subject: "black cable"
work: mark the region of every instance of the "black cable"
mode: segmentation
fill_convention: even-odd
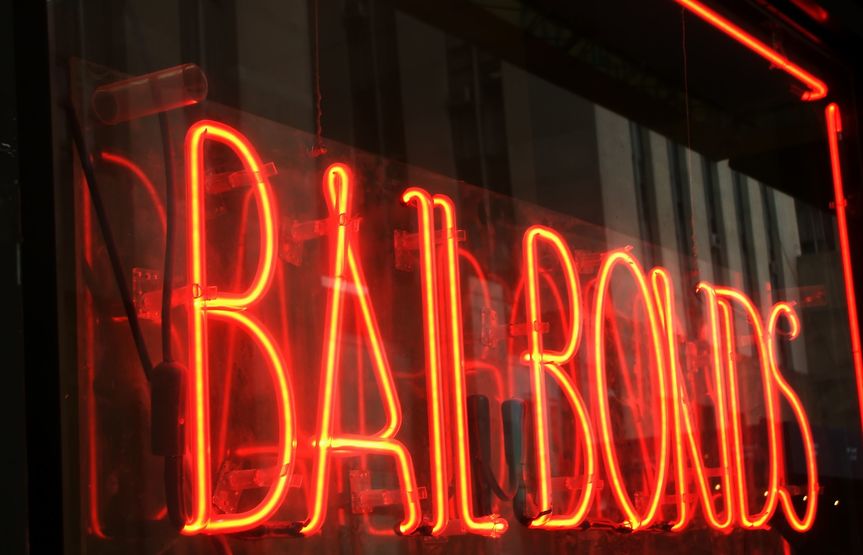
[[[158,116],[162,142],[163,161],[165,176],[165,206],[166,216],[164,260],[162,282],[161,325],[162,360],[156,368],[159,374],[158,384],[153,384],[151,411],[159,411],[152,414],[151,432],[154,438],[152,448],[164,457],[164,487],[169,520],[177,530],[181,530],[185,523],[183,437],[184,433],[183,416],[184,378],[185,370],[174,362],[172,351],[173,268],[175,242],[175,189],[172,144],[167,115],[163,111]],[[154,86],[154,97],[159,98],[158,88]]]
[[[481,456],[475,456],[474,459],[476,466],[480,468],[481,473],[480,477],[492,491],[494,495],[504,502],[512,501],[516,494],[515,492],[511,493],[506,492],[503,487],[499,484],[489,463],[484,460]]]
[[[184,507],[183,476],[183,455],[178,456],[164,456],[164,477],[166,504],[169,520],[178,531],[185,525],[186,519]]]
[[[66,109],[73,140],[85,178],[93,207],[107,251],[111,267],[133,338],[142,368],[148,380],[150,380],[153,366],[143,335],[129,287],[126,281],[114,238],[111,232],[104,205],[96,179],[93,164],[87,148],[82,129],[76,113],[70,104]]]
[[[183,484],[183,444],[182,417],[183,381],[184,370],[171,360],[171,305],[173,292],[172,279],[175,216],[174,211],[174,185],[169,132],[164,116],[160,115],[166,171],[166,225],[165,274],[163,278],[162,320],[163,360],[156,368],[156,374],[144,339],[131,293],[125,279],[122,266],[97,182],[94,167],[86,145],[81,125],[73,108],[69,105],[67,112],[74,142],[85,177],[94,211],[103,237],[114,277],[144,373],[151,386],[151,415],[154,421],[151,431],[153,452],[164,457],[164,476],[166,501],[170,521],[179,531],[185,523]]]
[[[173,291],[173,270],[175,223],[175,216],[174,197],[175,193],[174,174],[172,151],[172,143],[166,114],[162,111],[159,115],[159,122],[162,139],[163,160],[165,172],[165,201],[166,217],[165,246],[161,311],[161,326],[162,358],[164,362],[173,362],[171,343]]]

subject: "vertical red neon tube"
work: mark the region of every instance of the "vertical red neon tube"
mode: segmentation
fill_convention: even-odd
[[[86,407],[87,411],[88,467],[88,512],[90,533],[100,538],[107,538],[101,524],[100,472],[96,398],[95,400],[95,335],[96,331],[94,302],[92,294],[89,290],[85,290],[84,317],[86,329],[86,338],[83,353],[84,364],[87,369],[87,396]],[[93,244],[90,199],[86,184],[82,179],[81,197],[84,261],[86,265],[92,267]]]
[[[733,433],[731,442],[736,480],[735,499],[738,505],[737,516],[741,525],[746,528],[763,528],[775,512],[779,477],[779,447],[778,412],[777,401],[768,353],[768,348],[761,318],[757,311],[753,302],[744,293],[732,288],[714,287],[702,282],[701,288],[706,291],[712,291],[716,296],[722,317],[724,341],[726,349],[726,372],[732,429]],[[769,473],[764,505],[760,511],[754,514],[750,512],[745,472],[737,362],[737,357],[732,310],[732,302],[741,307],[749,320],[753,334],[753,342],[757,349],[764,393],[768,429]]]
[[[495,537],[499,536],[507,530],[508,524],[506,520],[496,515],[477,517],[473,514],[472,503],[473,499],[467,415],[466,371],[464,357],[463,320],[462,313],[456,216],[454,203],[449,197],[442,195],[433,195],[433,204],[442,212],[443,222],[445,266],[442,270],[446,310],[448,314],[449,350],[451,355],[450,380],[453,389],[451,403],[455,419],[453,426],[455,446],[456,477],[456,511],[465,529],[474,534]]]
[[[236,330],[232,330],[228,336],[227,341],[225,360],[225,371],[222,385],[223,391],[223,396],[221,404],[221,414],[215,448],[215,457],[223,457],[227,452],[227,435],[229,424],[231,408],[230,402],[232,394],[237,338]],[[235,253],[236,269],[233,277],[232,286],[237,287],[242,283],[244,271],[245,257],[245,240],[241,235],[238,239]],[[250,189],[244,194],[239,221],[240,229],[245,229],[248,220],[253,193]]]
[[[444,531],[449,519],[448,512],[446,443],[444,431],[444,420],[443,377],[441,369],[439,311],[437,298],[435,240],[432,197],[423,189],[412,187],[403,192],[402,199],[405,204],[416,204],[418,215],[418,223],[420,263],[424,331],[425,337],[429,432],[429,448],[431,452],[431,498],[432,504],[431,535],[440,535]]]
[[[784,316],[791,326],[788,340],[795,340],[800,334],[800,320],[790,303],[781,302],[774,305],[768,318],[767,333],[769,343],[768,352],[772,376],[781,394],[786,398],[799,425],[806,463],[807,479],[806,509],[802,518],[797,516],[788,490],[784,483],[780,484],[778,495],[789,525],[797,532],[805,532],[812,527],[816,513],[819,487],[814,443],[808,418],[797,395],[785,380],[780,371],[777,360],[776,345],[779,319]],[[780,470],[784,480],[784,462]]]
[[[678,509],[677,521],[672,525],[672,531],[679,531],[685,529],[691,519],[690,504],[687,500],[687,478],[683,440],[682,436],[683,424],[682,412],[686,409],[683,405],[682,379],[678,377],[677,348],[675,336],[674,301],[670,277],[664,268],[655,268],[650,271],[651,282],[660,319],[664,329],[667,345],[669,383],[672,393],[672,413],[674,424],[675,489],[677,497]]]
[[[715,385],[714,403],[716,415],[720,457],[720,489],[724,498],[724,510],[721,516],[714,505],[714,494],[708,479],[706,466],[702,458],[703,447],[702,438],[694,423],[678,362],[676,341],[668,336],[669,371],[670,383],[672,389],[677,482],[678,496],[686,495],[685,487],[680,486],[686,483],[686,444],[691,459],[704,516],[709,526],[717,530],[729,530],[734,522],[733,486],[734,482],[730,451],[727,398],[724,386],[724,362],[717,303],[712,289],[705,288],[708,299],[708,314],[712,359],[713,381]],[[673,333],[674,327],[673,296],[670,277],[665,269],[657,268],[651,271],[651,277],[658,304],[666,330],[666,334]],[[687,515],[685,501],[680,499],[680,512],[678,520],[672,529],[676,531],[683,529],[691,515]],[[701,283],[696,290],[702,291]]]
[[[663,334],[646,276],[637,261],[626,250],[614,250],[606,257],[600,269],[596,288],[594,322],[594,349],[595,378],[594,382],[603,454],[613,495],[627,520],[627,524],[634,530],[647,527],[656,520],[667,477],[669,453],[668,400],[666,384],[665,356],[662,341]],[[607,383],[605,373],[605,335],[604,331],[605,303],[608,296],[612,272],[618,263],[628,269],[644,302],[650,328],[650,333],[655,362],[654,370],[658,401],[660,445],[657,458],[655,482],[643,514],[639,513],[626,490],[615,446],[609,404],[607,397]]]
[[[713,374],[714,394],[714,403],[716,407],[717,425],[720,453],[720,471],[721,489],[724,496],[724,516],[720,517],[717,513],[710,498],[710,489],[706,474],[706,469],[700,454],[702,450],[698,447],[700,440],[694,432],[690,412],[685,411],[685,423],[692,457],[704,508],[704,513],[710,525],[719,530],[729,530],[733,525],[735,516],[734,477],[734,468],[731,458],[731,447],[728,398],[726,391],[726,367],[723,346],[719,307],[714,290],[706,284],[699,283],[696,289],[707,297],[707,303]]]
[[[330,213],[331,255],[330,259],[332,284],[328,296],[318,413],[317,433],[314,441],[315,455],[313,478],[312,504],[309,517],[299,531],[304,535],[311,535],[319,531],[326,516],[331,453],[335,452],[372,453],[395,458],[405,516],[399,526],[399,533],[408,534],[416,530],[421,518],[418,492],[412,459],[405,446],[394,438],[401,424],[402,413],[380,333],[355,243],[355,236],[350,232],[353,177],[349,167],[343,164],[333,164],[324,173],[324,191]],[[340,364],[342,327],[346,289],[350,283],[359,306],[371,353],[371,359],[384,405],[386,422],[380,431],[373,435],[335,434],[335,385]]]
[[[551,529],[575,528],[584,520],[592,500],[595,486],[596,462],[593,434],[587,409],[572,379],[561,367],[573,359],[577,349],[581,328],[580,287],[574,259],[571,252],[560,235],[552,229],[538,225],[528,228],[523,238],[523,245],[526,311],[530,330],[528,338],[529,346],[527,355],[531,369],[531,384],[534,397],[533,414],[536,451],[537,487],[535,500],[539,513],[530,526],[534,528]],[[574,413],[579,430],[582,435],[585,464],[580,497],[565,514],[552,513],[552,483],[550,458],[548,405],[545,378],[549,372],[561,388]],[[540,271],[538,259],[538,249],[541,241],[553,247],[564,271],[569,303],[568,310],[571,323],[565,345],[559,352],[544,347],[542,334],[542,312],[540,294]]]
[[[283,358],[270,334],[254,317],[245,312],[265,294],[272,280],[276,261],[275,203],[270,184],[264,175],[261,162],[255,150],[245,137],[227,125],[207,120],[197,122],[188,131],[185,142],[188,224],[188,276],[191,294],[189,301],[190,367],[193,376],[189,403],[188,420],[190,425],[189,450],[192,456],[191,510],[183,533],[227,533],[251,529],[265,521],[277,510],[287,491],[294,460],[295,422],[291,391]],[[253,509],[235,514],[213,514],[211,506],[212,491],[208,353],[207,342],[207,324],[210,316],[226,321],[242,329],[252,337],[264,357],[275,387],[278,419],[278,446],[276,454],[277,465],[280,471],[262,500]],[[211,293],[206,275],[205,176],[204,146],[207,141],[216,141],[228,146],[241,160],[246,171],[257,179],[253,187],[258,209],[260,234],[260,254],[255,275],[247,289],[241,293],[227,292]]]
[[[845,197],[844,190],[839,143],[839,136],[842,131],[842,126],[840,110],[836,103],[830,103],[826,109],[827,130],[834,191],[834,196],[840,251],[843,269],[843,280],[845,289],[848,314],[851,348],[856,380],[858,401],[861,423],[861,432],[863,432],[863,350],[861,346],[860,331],[854,282],[846,210],[847,201]]]

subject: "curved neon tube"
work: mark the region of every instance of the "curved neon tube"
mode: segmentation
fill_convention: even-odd
[[[213,534],[244,531],[253,528],[270,518],[278,509],[287,493],[293,468],[296,439],[294,408],[287,372],[281,355],[275,341],[257,321],[246,313],[233,310],[208,309],[207,315],[212,318],[232,322],[249,332],[266,356],[276,390],[277,412],[280,416],[278,420],[278,444],[276,453],[279,472],[264,497],[254,509],[235,514],[211,515],[206,527],[206,531]]]
[[[192,125],[187,133],[185,142],[188,224],[188,279],[192,286],[189,307],[190,367],[193,377],[190,389],[188,417],[191,431],[188,437],[192,463],[191,509],[183,534],[217,531],[221,533],[251,529],[271,516],[286,491],[285,484],[290,472],[274,482],[262,502],[254,510],[234,515],[212,516],[211,499],[209,380],[207,338],[207,320],[210,313],[248,330],[261,348],[276,382],[277,405],[279,409],[280,433],[279,461],[290,462],[293,449],[293,409],[283,359],[265,330],[252,317],[226,313],[232,310],[244,310],[255,304],[265,293],[272,280],[275,266],[275,204],[270,185],[261,171],[261,163],[255,150],[244,136],[229,126],[204,119]],[[256,275],[246,292],[241,294],[226,292],[209,295],[206,274],[206,236],[204,198],[204,144],[209,140],[217,141],[229,147],[238,156],[246,170],[258,178],[253,188],[259,212],[261,252]]]
[[[550,228],[537,225],[529,227],[523,238],[523,246],[525,254],[525,273],[527,277],[528,318],[531,325],[530,338],[532,349],[531,359],[541,356],[542,362],[565,363],[574,357],[579,339],[581,322],[580,303],[580,287],[573,257],[569,249],[560,235]],[[569,312],[572,316],[572,326],[564,347],[558,351],[544,348],[541,335],[541,316],[538,311],[540,306],[539,301],[538,263],[536,249],[539,240],[549,243],[557,253],[564,272],[569,295]]]
[[[247,138],[227,125],[215,121],[203,120],[195,123],[189,130],[186,139],[187,180],[195,185],[195,196],[189,196],[189,210],[192,217],[190,228],[195,231],[202,229],[204,164],[203,149],[205,142],[210,140],[220,142],[231,148],[242,161],[247,172],[255,177],[255,182],[252,188],[255,193],[261,230],[260,237],[260,255],[255,275],[246,291],[242,293],[219,293],[219,307],[243,309],[264,295],[272,280],[275,268],[276,254],[275,242],[277,236],[274,198],[268,178],[262,168],[263,165],[256,151]],[[205,283],[206,272],[202,265],[202,241],[192,241],[192,246],[198,251],[192,251],[193,276],[197,276],[194,284],[201,285]]]
[[[684,422],[690,447],[690,453],[693,461],[706,518],[710,526],[718,530],[725,531],[732,529],[735,516],[734,503],[734,483],[733,464],[731,458],[731,441],[728,435],[730,429],[728,399],[725,390],[726,372],[722,338],[722,327],[720,321],[718,304],[715,291],[707,283],[698,283],[696,292],[703,292],[707,298],[707,302],[714,384],[714,403],[716,407],[720,451],[721,477],[721,488],[725,497],[724,517],[719,517],[712,503],[709,483],[706,477],[706,470],[696,442],[700,443],[700,438],[696,438],[697,433],[694,429],[689,411],[684,412]]]
[[[668,404],[665,380],[665,357],[662,342],[663,335],[658,321],[653,299],[643,271],[637,261],[626,250],[615,250],[608,255],[601,266],[595,296],[594,329],[595,351],[595,384],[602,448],[614,498],[627,519],[627,524],[634,530],[645,528],[655,521],[666,483],[669,452]],[[623,264],[629,271],[636,283],[644,302],[649,324],[656,365],[656,378],[659,397],[660,429],[660,451],[658,457],[656,480],[644,515],[639,515],[627,492],[624,484],[614,443],[610,412],[607,397],[607,388],[605,374],[604,305],[609,289],[611,274],[617,264]]]
[[[779,319],[784,316],[791,325],[791,329],[788,339],[792,340],[798,337],[800,330],[799,318],[791,305],[785,302],[775,303],[768,318],[767,332],[769,344],[768,353],[771,372],[776,385],[789,404],[800,428],[806,461],[807,481],[806,509],[802,518],[798,517],[794,509],[790,494],[783,483],[777,491],[788,523],[796,532],[804,532],[811,529],[816,514],[819,486],[814,443],[808,418],[797,395],[783,377],[779,369],[777,361],[776,344],[777,328]]]
[[[717,297],[723,321],[726,349],[726,364],[732,429],[733,433],[732,442],[736,480],[736,490],[735,498],[738,504],[737,516],[742,527],[751,529],[764,528],[774,513],[777,504],[779,441],[777,402],[770,365],[767,344],[761,319],[751,299],[736,289],[724,287],[713,287],[702,283],[704,290],[712,289]],[[751,324],[760,364],[768,424],[769,473],[764,505],[761,510],[753,515],[749,510],[743,457],[742,428],[740,415],[736,357],[732,316],[732,300],[743,308]]]
[[[153,207],[157,212],[163,233],[166,227],[166,215],[164,206],[153,183],[140,167],[125,156],[120,155],[103,151],[99,154],[102,160],[126,169],[136,176],[146,192]]]
[[[528,355],[531,368],[531,382],[534,395],[534,420],[536,451],[537,490],[536,501],[540,514],[530,524],[531,528],[554,529],[576,528],[586,517],[595,490],[596,459],[590,420],[587,409],[572,380],[562,369],[560,365],[569,363],[575,356],[581,330],[580,287],[572,253],[561,236],[552,229],[539,225],[528,228],[523,237],[523,246],[526,313],[530,325]],[[552,513],[552,493],[547,396],[545,377],[546,372],[550,373],[561,388],[574,413],[580,431],[583,436],[582,448],[584,452],[585,468],[580,497],[566,513],[558,514]],[[541,241],[552,246],[563,269],[568,292],[569,303],[570,327],[564,348],[558,352],[544,348],[542,333],[540,287],[540,273],[537,250]]]
[[[574,503],[566,513],[554,513],[537,519],[531,523],[531,528],[538,528],[551,530],[560,529],[575,529],[585,520],[594,497],[598,473],[597,471],[596,450],[593,439],[593,433],[590,416],[586,403],[578,392],[570,376],[557,363],[545,363],[543,368],[551,374],[563,392],[569,404],[574,410],[579,431],[583,436],[582,447],[585,463],[583,478],[580,485],[581,495]]]

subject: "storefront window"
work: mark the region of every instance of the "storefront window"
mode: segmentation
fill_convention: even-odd
[[[853,118],[842,118],[853,91],[838,61],[758,7],[666,0],[615,3],[534,1],[442,2],[347,0],[336,2],[56,2],[51,11],[58,115],[69,112],[68,134],[57,137],[55,155],[70,162],[55,184],[69,198],[70,230],[57,257],[75,270],[62,277],[73,296],[66,386],[77,395],[67,465],[79,468],[64,508],[74,534],[68,549],[90,553],[270,553],[791,552],[859,550],[860,355],[842,180],[857,179]]]

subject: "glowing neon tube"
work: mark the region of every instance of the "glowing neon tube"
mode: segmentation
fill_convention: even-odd
[[[663,335],[646,277],[638,262],[625,250],[616,250],[608,254],[600,268],[595,297],[594,328],[595,393],[604,459],[613,495],[627,520],[625,524],[635,530],[647,527],[655,521],[664,492],[667,475],[669,452],[668,399],[665,382],[666,371],[665,357],[662,342]],[[638,513],[626,490],[615,446],[608,400],[605,372],[605,342],[603,328],[606,298],[609,291],[611,274],[618,263],[628,269],[636,284],[644,303],[650,327],[650,334],[654,353],[660,427],[660,440],[656,476],[646,509],[642,515]]]
[[[571,378],[562,370],[561,365],[571,362],[575,355],[581,330],[580,287],[572,253],[561,236],[552,229],[541,226],[532,226],[524,233],[523,244],[526,312],[530,330],[527,356],[531,367],[531,382],[534,395],[534,420],[536,451],[537,491],[535,500],[540,514],[529,524],[532,528],[555,529],[569,529],[577,527],[585,518],[592,500],[595,486],[596,458],[590,419],[586,406]],[[548,404],[545,380],[546,372],[550,373],[561,388],[574,413],[579,431],[582,435],[585,464],[580,497],[565,514],[552,513],[552,491],[548,421]],[[541,241],[553,247],[564,271],[569,302],[568,311],[571,324],[564,347],[559,351],[548,349],[543,345],[538,254],[538,248]]]
[[[837,103],[830,103],[826,109],[827,131],[834,191],[834,201],[836,213],[840,252],[843,269],[843,282],[845,288],[852,356],[855,372],[858,401],[861,423],[861,432],[863,432],[863,348],[861,348],[860,330],[854,281],[846,209],[847,202],[844,191],[839,144],[839,135],[842,130],[841,114]]]
[[[436,276],[436,260],[434,242],[433,199],[425,190],[412,186],[403,193],[402,201],[407,204],[413,203],[417,206],[420,243],[420,264],[423,307],[423,320],[425,337],[428,408],[431,460],[431,484],[432,516],[430,524],[432,536],[443,534],[449,519],[448,511],[446,443],[443,420],[445,412],[443,393],[443,378],[440,356],[440,334]]]
[[[311,507],[308,519],[298,530],[301,535],[310,535],[319,532],[326,516],[331,452],[374,453],[395,457],[405,514],[398,531],[405,535],[414,532],[420,523],[419,497],[412,460],[405,446],[393,438],[401,425],[401,410],[375,316],[368,293],[368,288],[354,244],[355,238],[348,230],[351,220],[351,200],[353,177],[349,167],[343,164],[333,164],[325,171],[324,190],[330,212],[331,230],[331,274],[333,285],[328,295],[317,429],[315,442],[314,481]],[[334,435],[335,407],[335,385],[339,367],[345,291],[348,283],[352,283],[372,352],[371,357],[384,404],[386,423],[377,434],[366,436],[352,434]]]
[[[701,284],[704,290],[713,290],[718,300],[723,322],[726,348],[726,370],[733,436],[732,442],[737,490],[735,496],[738,506],[737,516],[742,527],[751,529],[764,528],[774,513],[777,503],[779,449],[778,411],[776,393],[769,359],[767,343],[761,318],[750,298],[736,289],[723,287],[712,287],[707,284]],[[741,419],[740,415],[738,377],[732,315],[732,301],[743,309],[751,325],[760,365],[768,425],[768,441],[769,457],[768,482],[764,504],[761,510],[754,514],[750,513],[746,487]]]
[[[821,80],[792,62],[786,57],[770,47],[726,18],[697,0],[674,0],[682,6],[744,46],[803,83],[809,88],[800,98],[805,101],[815,101],[826,97],[828,90],[827,85]]]
[[[453,389],[451,403],[455,418],[454,426],[456,461],[456,511],[465,529],[474,534],[496,537],[504,533],[508,527],[507,521],[495,515],[480,517],[474,516],[471,504],[473,500],[470,451],[469,444],[467,414],[467,403],[464,355],[463,325],[457,240],[457,229],[454,203],[450,198],[443,195],[433,195],[433,205],[441,210],[443,220],[445,263],[442,282],[445,290],[444,301],[449,317],[449,351],[451,355],[450,382]]]
[[[781,302],[775,304],[771,310],[768,320],[767,331],[769,345],[768,352],[771,373],[778,389],[788,402],[800,428],[807,473],[807,493],[805,497],[806,509],[802,518],[797,516],[788,490],[784,483],[780,485],[778,493],[787,521],[796,532],[807,532],[812,527],[816,513],[819,488],[817,466],[814,443],[808,418],[797,395],[783,377],[778,366],[776,348],[777,327],[779,319],[784,316],[792,327],[787,339],[792,340],[797,338],[800,332],[800,320],[790,303]],[[784,462],[780,471],[784,477]]]
[[[275,204],[271,186],[261,170],[261,161],[247,138],[227,125],[212,121],[202,120],[190,127],[185,141],[187,195],[188,275],[191,296],[189,300],[190,366],[193,378],[189,394],[188,420],[191,432],[188,436],[192,465],[191,508],[183,534],[237,532],[253,528],[269,518],[276,510],[287,491],[295,446],[293,406],[284,359],[267,332],[253,317],[233,312],[245,310],[256,303],[266,292],[272,280],[275,266]],[[250,332],[265,358],[274,382],[278,412],[279,442],[277,457],[281,471],[262,501],[251,510],[236,514],[212,515],[212,487],[210,455],[211,451],[207,330],[208,315],[223,319]],[[253,189],[258,208],[260,235],[260,256],[255,275],[246,291],[241,293],[223,292],[211,293],[206,277],[205,176],[204,144],[208,141],[219,142],[230,148],[238,157],[247,171],[257,179]]]

